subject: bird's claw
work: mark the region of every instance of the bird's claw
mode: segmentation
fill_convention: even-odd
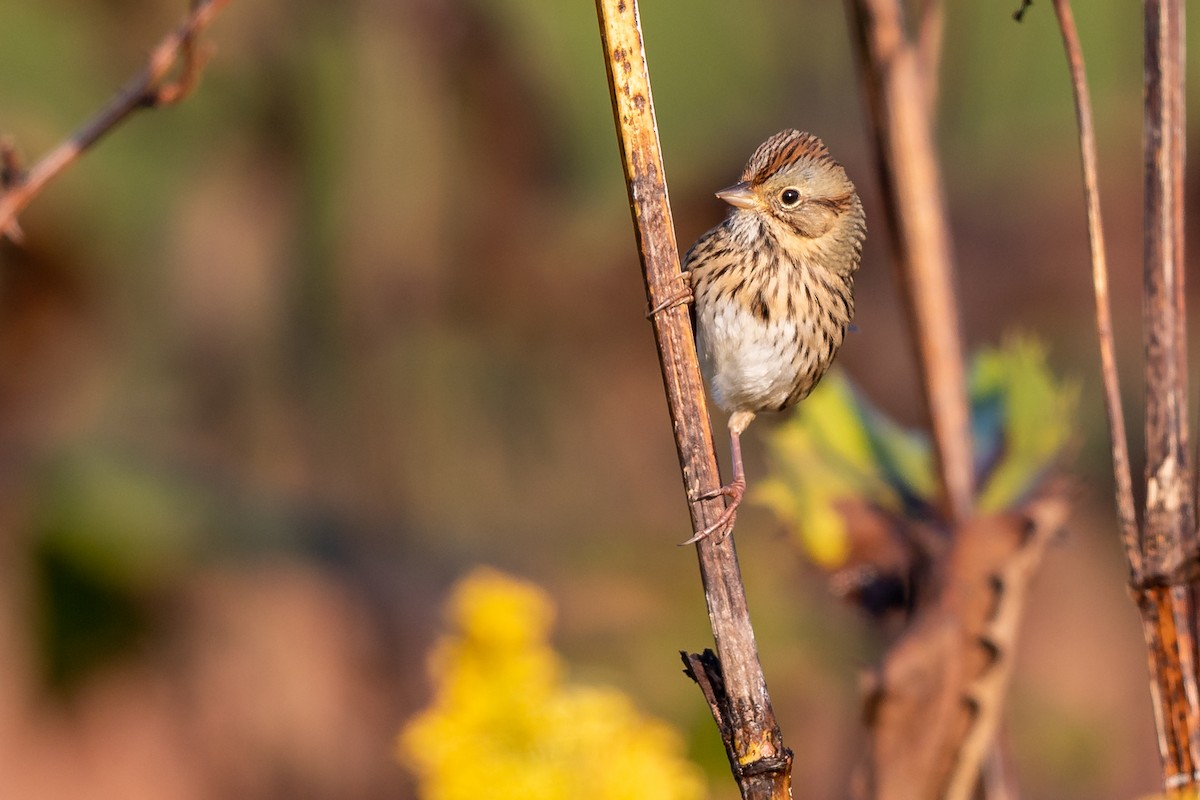
[[[646,315],[647,319],[651,319],[659,313],[674,307],[689,305],[694,302],[694,296],[689,277],[689,273],[680,273],[674,280],[675,285],[666,297],[648,310]]]
[[[711,525],[698,532],[692,537],[685,541],[680,543],[681,546],[697,543],[720,531],[721,535],[718,541],[722,540],[732,532],[738,509],[744,496],[747,484],[743,478],[738,478],[729,484],[693,497],[695,501],[714,498],[720,496],[728,498],[726,506],[720,517]]]

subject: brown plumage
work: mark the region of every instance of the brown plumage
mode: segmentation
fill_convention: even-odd
[[[787,129],[766,140],[751,157],[738,183],[716,194],[733,207],[724,221],[700,237],[685,256],[683,267],[690,279],[700,364],[717,405],[728,413],[735,479],[719,491],[728,498],[726,510],[718,522],[689,541],[730,529],[745,488],[739,437],[759,411],[783,411],[808,395],[827,370],[841,345],[854,311],[852,288],[865,234],[865,216],[853,184],[817,136]]]

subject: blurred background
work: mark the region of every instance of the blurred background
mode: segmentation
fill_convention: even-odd
[[[717,799],[735,796],[719,741],[698,690],[680,674],[677,650],[705,648],[711,640],[692,551],[674,546],[690,535],[622,181],[593,4],[518,0],[353,0],[342,2],[233,2],[205,37],[217,48],[197,92],[179,107],[136,116],[52,185],[22,216],[26,245],[0,245],[0,794],[28,798],[411,798],[415,787],[392,755],[395,732],[429,697],[426,657],[448,585],[478,563],[492,565],[542,584],[559,606],[556,641],[576,681],[621,687],[645,711],[681,728]],[[1039,2],[1016,24],[1017,0],[951,5],[946,27],[940,137],[956,242],[964,335],[972,348],[1019,329],[1043,338],[1055,369],[1083,384],[1073,468],[1084,488],[1066,535],[1049,553],[1031,603],[1005,727],[1027,798],[1127,798],[1154,790],[1159,776],[1138,618],[1124,588],[1100,395],[1073,111],[1052,8]],[[872,227],[857,288],[857,324],[839,363],[876,403],[907,425],[923,424],[917,383],[886,241],[842,6],[833,2],[643,2],[643,26],[681,249],[723,215],[713,191],[732,182],[759,141],[790,125],[820,134],[859,186]],[[840,798],[860,745],[859,675],[881,652],[868,623],[830,597],[825,576],[804,562],[769,512],[751,507],[740,516],[738,543],[766,674],[805,798]],[[99,109],[185,11],[184,2],[0,0],[0,126],[30,164]],[[1140,449],[1140,13],[1131,3],[1093,0],[1076,9],[1095,97],[1118,332],[1136,454]],[[749,481],[763,477],[766,417],[746,439]]]

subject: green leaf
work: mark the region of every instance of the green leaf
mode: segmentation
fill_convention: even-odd
[[[1076,381],[1060,381],[1049,371],[1043,344],[1028,336],[1012,336],[999,348],[982,351],[974,360],[969,381],[974,418],[982,417],[975,408],[986,403],[998,404],[1001,409],[1001,450],[982,464],[977,506],[980,512],[1000,511],[1018,504],[1028,496],[1068,442],[1078,403],[1079,387]],[[983,455],[986,434],[975,425],[976,452]]]
[[[767,437],[771,474],[757,485],[753,498],[771,509],[796,532],[807,555],[830,570],[844,563],[850,551],[848,532],[839,505],[848,501],[867,504],[897,518],[936,520],[939,486],[929,435],[904,428],[867,401],[843,375],[832,372],[794,414]],[[1044,347],[1031,337],[1012,336],[1000,347],[983,350],[973,359],[969,387],[979,511],[990,512],[1012,507],[1027,498],[1067,444],[1078,398],[1077,384],[1057,380],[1048,369]]]
[[[861,398],[840,373],[833,373],[800,405],[795,414],[768,437],[771,472],[755,491],[756,500],[772,509],[799,534],[804,549],[814,561],[829,569],[843,564],[850,548],[844,521],[837,505],[844,500],[859,500],[899,515],[915,495],[927,499],[935,486],[928,447],[921,436],[901,428]]]

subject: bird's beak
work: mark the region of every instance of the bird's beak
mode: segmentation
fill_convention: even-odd
[[[756,208],[759,204],[756,196],[747,182],[741,182],[717,192],[715,196],[738,208],[747,209]]]

